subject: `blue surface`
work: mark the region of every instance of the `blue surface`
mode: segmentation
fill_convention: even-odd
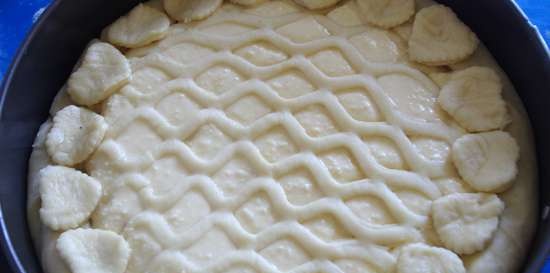
[[[531,22],[536,25],[541,33],[548,44],[550,44],[550,0],[515,0],[520,6],[528,16]]]
[[[24,39],[28,31],[33,24],[51,1],[52,0],[0,0],[0,80],[7,70],[16,51],[19,46]]]
[[[0,0],[0,81],[7,70],[16,51],[34,22],[38,19],[51,0]],[[516,0],[531,20],[539,29],[547,43],[550,44],[550,0]],[[541,273],[550,273],[550,257],[549,259]],[[4,264],[2,257],[0,257],[0,264]]]

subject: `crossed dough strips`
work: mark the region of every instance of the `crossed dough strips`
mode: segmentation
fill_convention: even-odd
[[[397,273],[417,272],[417,268],[452,273],[465,273],[464,265],[456,254],[469,254],[483,249],[492,238],[504,206],[495,194],[460,194],[456,193],[437,199],[431,207],[435,231],[447,249],[434,247],[419,243],[407,245],[400,249],[397,264]],[[497,129],[505,126],[506,114],[504,104],[493,103],[502,101],[500,81],[491,69],[471,68],[451,75],[436,75],[442,88],[439,99],[440,105],[464,127],[473,132]],[[471,187],[479,191],[498,192],[508,188],[517,171],[516,161],[519,151],[513,139],[498,132],[464,136],[455,142],[452,149],[453,159],[461,175]],[[86,221],[95,208],[101,196],[101,183],[79,171],[61,166],[43,168],[41,190],[42,204],[41,215],[43,222],[52,229],[59,230],[78,227]],[[410,57],[425,64],[437,65],[455,62],[469,56],[477,45],[477,38],[449,9],[442,6],[433,6],[422,10],[416,17],[409,42]],[[124,273],[131,250],[122,236],[109,231],[80,228],[63,232],[57,243],[57,249],[73,273],[99,272]],[[128,61],[117,49],[106,43],[96,43],[90,46],[79,69],[72,75],[67,88],[71,99],[80,105],[93,106],[109,97],[118,98],[111,95],[128,81],[132,73]],[[101,142],[107,125],[101,116],[83,108],[68,106],[55,114],[53,128],[48,137],[48,152],[56,163],[71,166],[84,162]],[[120,47],[134,48],[143,46],[163,38],[168,31],[170,20],[161,11],[140,4],[105,30],[105,39]],[[357,0],[340,7],[339,13],[332,13],[331,19],[342,25],[361,25],[361,19],[379,27],[390,28],[405,23],[414,13],[414,0]],[[163,0],[163,9],[174,19],[185,22],[202,19],[214,13],[222,4],[223,0]],[[369,44],[382,44],[381,48],[395,46],[394,41],[381,30],[372,30],[350,38],[350,42],[361,51],[361,45],[371,61],[396,62],[399,56],[395,54],[388,56],[370,51]],[[296,0],[297,3],[309,9],[322,9],[336,4],[339,0]],[[264,0],[232,0],[231,2],[247,6],[259,4]],[[347,18],[355,6],[361,11],[360,17]],[[388,162],[386,167],[405,168],[401,163]],[[510,171],[507,175],[494,175],[502,167]],[[383,144],[376,151],[386,153]],[[107,107],[116,108],[114,99]],[[461,234],[463,240],[455,240],[456,234]],[[471,124],[472,120],[483,125]],[[490,109],[484,105],[496,105]],[[287,60],[284,56],[277,62]],[[472,113],[477,114],[476,118],[471,118]],[[487,113],[491,110],[498,114]]]

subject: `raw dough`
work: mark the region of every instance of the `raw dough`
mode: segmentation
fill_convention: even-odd
[[[361,16],[351,4],[343,3],[348,8],[337,13],[308,11],[290,2],[268,1],[251,7],[226,3],[211,16],[201,21],[171,25],[165,38],[154,44],[127,52],[132,71],[131,81],[104,102],[102,114],[110,125],[105,137],[98,149],[85,164],[85,171],[102,183],[104,194],[92,218],[91,228],[111,230],[123,236],[131,250],[126,272],[282,272],[295,270],[313,272],[389,272],[397,267],[399,249],[413,249],[418,243],[437,244],[437,234],[431,224],[431,203],[443,195],[472,190],[461,182],[452,164],[450,148],[455,140],[467,132],[440,108],[437,100],[441,87],[417,68],[434,73],[452,72],[443,68],[414,65],[407,60],[406,43],[399,34],[360,23]],[[536,185],[532,139],[526,114],[510,83],[484,47],[480,47],[467,66],[480,65],[493,68],[502,80],[504,98],[510,106],[511,125],[504,129],[517,140],[521,152],[517,176],[512,187],[499,196],[506,206],[494,237],[483,251],[460,258],[468,272],[501,273],[515,272],[534,230]],[[43,263],[47,272],[53,273],[58,260],[46,258]],[[43,146],[37,146],[30,163],[38,164]],[[50,245],[55,236],[39,237],[40,245]],[[461,260],[445,251],[459,270]],[[29,218],[33,215],[36,202],[29,203]],[[418,0],[417,7],[431,4]],[[350,20],[343,20],[342,14],[350,14]]]

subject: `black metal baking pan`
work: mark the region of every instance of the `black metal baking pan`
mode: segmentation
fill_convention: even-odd
[[[27,163],[31,150],[31,145],[40,124],[46,119],[50,103],[71,72],[73,66],[89,41],[98,36],[102,28],[137,4],[139,0],[57,0],[50,6],[30,33],[18,53],[1,87],[0,115],[0,243],[12,270],[17,273],[42,273],[32,245],[26,220],[26,185]],[[512,0],[488,0],[478,1],[456,0],[440,0],[445,4],[453,8],[463,21],[471,27],[488,47],[496,59],[512,80],[529,114],[536,138],[540,187],[538,230],[521,272],[538,273],[549,253],[550,245],[550,228],[549,219],[542,216],[550,201],[550,100],[550,61],[549,52],[539,34]]]

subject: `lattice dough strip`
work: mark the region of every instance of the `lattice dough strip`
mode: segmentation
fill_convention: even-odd
[[[292,128],[291,132],[301,132],[302,136],[300,142],[304,143],[313,150],[319,150],[319,152],[333,148],[345,147],[348,150],[353,152],[354,157],[358,160],[360,168],[366,173],[372,174],[374,178],[380,178],[391,185],[415,189],[428,195],[436,198],[439,194],[437,187],[429,181],[414,173],[405,171],[388,169],[378,164],[372,156],[364,143],[355,136],[343,134],[337,134],[319,139],[313,139],[307,136],[296,120],[289,119],[289,127]],[[168,153],[176,154],[184,160],[191,168],[211,172],[217,170],[222,163],[226,161],[234,155],[236,151],[239,151],[247,157],[254,157],[251,161],[261,165],[262,169],[267,170],[271,169],[270,163],[266,162],[254,145],[248,142],[242,142],[230,145],[222,151],[212,161],[206,161],[197,157],[187,145],[176,140],[169,140],[155,147],[151,152],[151,156],[145,156],[138,158],[128,158],[124,153],[120,145],[112,140],[108,140],[101,145],[98,150],[105,153],[111,158],[116,160],[115,165],[132,169],[139,168],[143,168],[151,164],[160,155]],[[321,171],[324,168],[319,168],[315,171]],[[160,124],[156,122],[154,124]]]
[[[185,256],[177,252],[167,251],[160,254],[147,263],[149,266],[146,272],[157,272],[158,268],[163,268],[163,265],[170,264],[179,264],[178,270],[185,272],[196,273],[215,273],[228,272],[227,269],[236,266],[249,266],[255,270],[251,272],[262,273],[282,273],[277,269],[268,261],[264,257],[259,255],[252,251],[245,251],[247,250],[229,254],[226,258],[209,265],[203,268],[199,268],[186,260]],[[343,273],[333,262],[326,260],[316,260],[298,266],[286,272],[295,273]],[[379,267],[382,272],[385,272],[391,268],[389,262]],[[251,256],[256,260],[253,264],[247,256]],[[363,257],[357,257],[358,260]]]
[[[371,244],[363,245],[358,245],[342,243],[328,243],[315,236],[307,229],[296,222],[284,224],[277,224],[255,235],[246,232],[240,225],[236,218],[226,212],[222,213],[214,213],[196,223],[183,234],[175,233],[161,215],[148,212],[144,212],[133,218],[128,224],[124,232],[125,237],[132,236],[132,232],[141,232],[145,231],[152,235],[156,242],[160,243],[165,249],[179,249],[183,250],[191,246],[211,230],[220,229],[239,249],[248,250],[260,250],[281,238],[291,238],[309,253],[318,253],[325,257],[329,257],[333,259],[344,258],[360,258],[377,265],[393,261],[393,256],[382,248]],[[247,261],[252,262],[252,258]]]
[[[228,93],[227,96],[222,96],[217,99],[212,96],[205,98],[198,99],[201,103],[211,107],[222,108],[233,103],[246,95],[256,95],[266,101],[270,101],[272,107],[280,109],[289,108],[298,110],[317,103],[322,103],[329,111],[330,116],[336,119],[340,125],[346,129],[353,130],[365,136],[380,135],[392,140],[404,151],[405,158],[413,170],[428,169],[430,173],[435,173],[441,167],[424,159],[414,152],[414,148],[406,136],[397,128],[377,123],[367,123],[354,121],[333,95],[325,93],[314,93],[294,99],[290,101],[281,99],[272,92],[267,91],[263,92],[263,88],[269,88],[264,85],[250,84],[237,91]],[[121,131],[125,126],[119,124],[128,124],[134,121],[138,117],[150,120],[152,125],[156,123],[161,124],[159,133],[165,138],[175,137],[184,138],[196,127],[191,124],[202,124],[207,118],[201,118],[201,114],[197,115],[198,122],[194,117],[187,117],[189,126],[182,131],[174,127],[147,107],[142,110],[136,110],[137,117],[133,117],[129,115],[117,123]],[[269,128],[277,125],[272,123],[277,121],[277,118],[272,116],[265,116],[251,126],[249,131],[245,129],[245,132],[232,130],[230,123],[221,122],[216,125],[226,130],[232,138],[254,138],[265,132],[261,128]],[[201,92],[194,89],[181,89],[191,91],[185,94],[193,98],[200,96]],[[107,137],[115,137],[119,134],[115,131],[110,131]],[[303,143],[299,136],[294,136],[299,145]],[[290,131],[297,128],[288,127],[283,121],[282,125]],[[210,121],[216,122],[219,120],[215,119]]]
[[[354,86],[363,86],[365,90],[368,90],[373,99],[387,118],[397,125],[404,127],[405,131],[416,135],[423,135],[451,141],[461,135],[461,132],[443,124],[421,122],[408,118],[402,114],[394,112],[388,97],[378,85],[371,80],[365,79],[359,76],[348,76],[344,81],[332,80],[337,89]],[[123,94],[129,95],[131,100],[138,100],[147,101],[165,95],[172,89],[177,89],[183,92],[191,98],[196,100],[201,104],[219,104],[213,95],[210,94],[204,95],[205,92],[187,80],[169,81],[166,85],[160,88],[159,92],[142,96],[135,92],[123,90]],[[276,105],[287,104],[292,105],[294,102],[285,102],[273,95],[267,95],[268,87],[253,83],[246,84],[238,86],[227,92],[227,95],[219,98],[221,101],[231,99],[233,93],[243,94],[251,91],[256,95],[266,98],[271,103]],[[306,98],[297,97],[296,101],[306,100]],[[326,103],[336,105],[338,101]],[[430,133],[435,131],[441,133]],[[351,79],[350,82],[345,80]],[[240,89],[245,87],[245,90]],[[272,90],[271,93],[276,93]]]
[[[150,182],[147,182],[147,178],[132,175],[127,177],[122,177],[123,182],[117,184],[141,185],[137,188],[143,203],[157,210],[164,210],[176,203],[187,192],[195,188],[201,191],[212,206],[217,207],[225,207],[233,210],[241,206],[258,192],[266,192],[274,202],[276,210],[289,214],[297,213],[299,212],[291,212],[296,206],[289,203],[287,199],[284,191],[278,182],[269,178],[258,178],[246,181],[247,187],[242,189],[237,196],[227,197],[222,197],[223,193],[211,179],[203,175],[190,175],[183,180],[170,191],[164,194],[158,194],[149,186]],[[368,195],[375,196],[385,203],[393,216],[402,224],[420,225],[425,223],[427,219],[423,216],[419,215],[407,208],[391,190],[384,184],[380,182],[368,181],[350,184],[341,184],[333,180],[326,171],[316,175],[316,182],[323,191],[330,191],[333,196],[338,196],[343,199],[348,199],[355,196]],[[318,204],[327,201],[319,201],[315,203]],[[307,218],[313,216],[308,214]]]
[[[386,64],[382,65],[366,60],[358,51],[355,47],[351,45],[347,39],[342,37],[332,36],[318,40],[300,44],[293,43],[273,30],[267,29],[261,29],[234,36],[236,37],[219,37],[192,31],[179,33],[169,40],[161,41],[158,46],[152,52],[159,53],[172,47],[182,43],[190,43],[195,44],[220,51],[228,51],[235,50],[249,44],[259,41],[265,41],[285,52],[292,52],[296,54],[308,56],[325,49],[333,48],[340,51],[345,57],[348,62],[352,62],[352,66],[359,70],[368,73],[377,77],[389,73],[403,73],[409,75],[419,81],[429,89],[434,91],[438,90],[437,86],[426,76],[422,73],[403,64]],[[139,63],[140,58],[136,58],[132,61]],[[255,69],[262,68],[254,66]]]
[[[441,132],[442,126],[418,124],[396,113],[389,106],[389,99],[372,76],[352,76],[335,79],[326,76],[305,57],[325,49],[339,50],[355,70],[376,75],[388,73],[403,73],[424,84],[428,90],[437,90],[431,82],[419,72],[400,65],[378,69],[367,61],[342,37],[331,37],[302,44],[296,44],[265,27],[275,28],[294,21],[289,15],[287,21],[273,22],[268,26],[252,25],[253,20],[234,22],[262,29],[239,35],[233,40],[195,32],[178,36],[170,41],[161,41],[156,52],[149,57],[133,60],[134,67],[155,67],[177,79],[159,85],[159,91],[145,95],[130,86],[122,92],[138,107],[134,114],[118,121],[117,126],[121,130],[111,132],[103,150],[108,156],[120,159],[120,165],[132,169],[146,169],[157,158],[167,155],[174,155],[191,168],[200,172],[213,173],[237,154],[243,155],[246,160],[252,162],[261,173],[272,174],[278,169],[305,167],[312,170],[320,187],[329,187],[343,197],[359,194],[371,194],[381,198],[400,222],[412,224],[422,224],[425,220],[424,216],[415,214],[403,204],[395,194],[384,184],[371,185],[372,181],[343,185],[335,180],[315,155],[297,155],[271,164],[264,159],[256,146],[244,139],[260,136],[275,125],[285,129],[293,141],[318,153],[330,149],[342,147],[352,152],[360,169],[376,178],[380,178],[391,187],[410,188],[422,191],[433,198],[439,195],[437,188],[429,180],[409,172],[387,169],[378,164],[360,138],[340,133],[317,139],[309,137],[296,119],[287,111],[298,112],[312,105],[322,105],[327,111],[329,117],[338,121],[339,127],[367,135],[375,133],[392,139],[407,156],[407,160],[414,169],[420,169],[431,163],[414,156],[414,147],[403,131],[382,123],[364,123],[355,121],[345,110],[334,95],[325,90],[337,90],[347,86],[361,86],[367,90],[378,107],[383,106],[382,112],[390,122],[400,125],[405,124],[406,131],[422,131]],[[190,190],[199,189],[213,207],[219,206],[238,207],[259,191],[266,191],[277,212],[290,214],[297,218],[329,212],[341,221],[346,222],[359,238],[385,243],[417,238],[416,230],[398,227],[378,231],[374,227],[366,228],[342,201],[330,204],[330,199],[322,199],[297,208],[289,203],[281,186],[272,180],[253,179],[247,182],[246,192],[236,199],[220,199],[221,193],[212,180],[203,176],[197,176],[201,178],[165,195],[157,195],[152,188],[145,186],[139,190],[142,200],[157,209],[166,208],[178,200],[178,196]],[[228,118],[217,110],[201,110],[183,126],[174,126],[153,108],[138,106],[157,101],[173,93],[175,89],[203,107],[222,109],[249,95],[254,95],[263,100],[270,102],[269,106],[276,111],[260,118],[249,126],[243,126]],[[163,142],[147,158],[126,160],[120,145],[113,140],[127,128],[124,124],[132,124],[138,120],[156,129]],[[187,144],[175,139],[184,139],[206,123],[212,123],[237,141],[228,145],[211,160],[207,161],[197,157]],[[320,88],[317,92],[291,100],[282,100],[274,90],[260,81],[274,77],[289,68],[302,70],[307,78]],[[219,96],[208,94],[194,82],[189,80],[210,67],[222,64],[232,68],[250,79]],[[278,64],[263,68],[259,68],[229,52],[254,41],[258,41],[258,37],[283,51],[291,51],[300,54]],[[197,62],[185,65],[171,61],[162,55],[162,47],[167,48],[186,42],[215,48],[214,44],[226,44],[215,49],[221,52],[211,54]],[[203,221],[207,226],[195,225],[203,231],[211,230],[215,225],[222,225],[224,230],[234,237],[238,235],[238,230],[231,231],[231,225],[238,221],[232,216],[230,221],[214,214]],[[301,245],[312,251],[323,245],[310,246],[318,239],[296,223],[296,229],[307,233],[297,235],[314,240]],[[275,231],[274,239],[283,236],[275,232],[279,224],[261,232],[264,237]],[[320,18],[318,23],[330,30],[338,26]],[[453,139],[452,133],[436,133],[436,137]],[[174,236],[167,243],[179,242]],[[211,19],[210,24],[223,23]],[[156,229],[146,222],[140,223]],[[224,202],[234,202],[233,206]],[[149,230],[154,234],[160,231]]]

